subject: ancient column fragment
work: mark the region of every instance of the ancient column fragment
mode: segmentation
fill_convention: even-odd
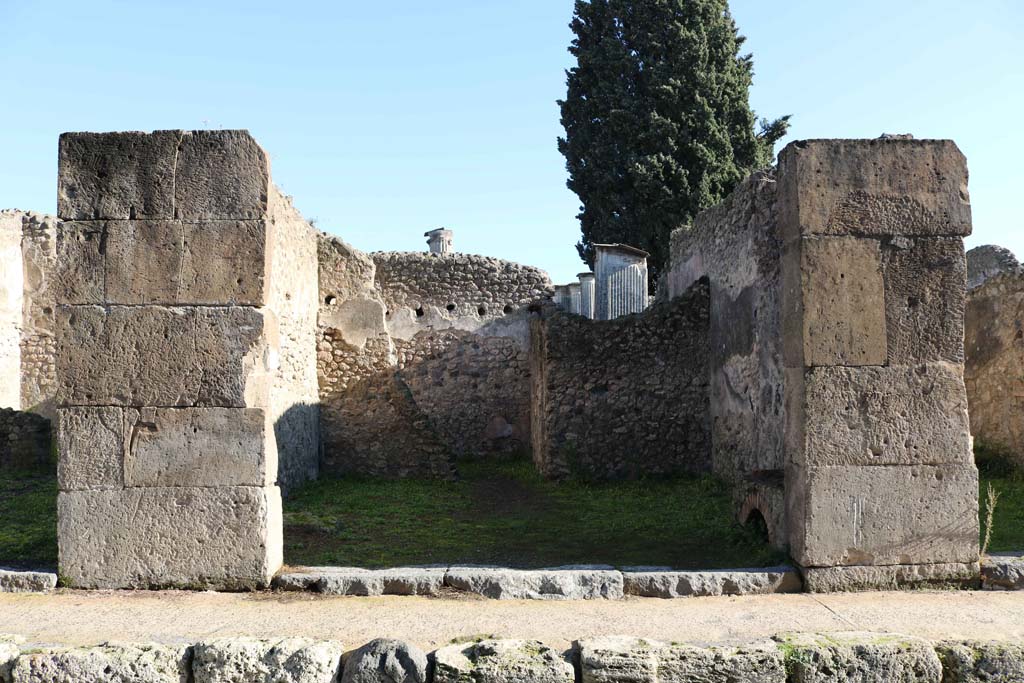
[[[819,140],[794,143],[781,152],[778,176],[778,212],[782,239],[782,341],[785,376],[786,489],[790,550],[814,586],[815,572],[856,566],[861,588],[865,572],[876,571],[881,586],[893,575],[893,567],[946,566],[952,580],[976,570],[978,560],[977,471],[973,462],[963,374],[963,318],[966,276],[962,239],[972,229],[965,160],[954,144],[947,141],[882,140],[868,141]],[[938,580],[936,572],[904,571]]]
[[[648,288],[646,259],[650,256],[647,252],[623,244],[595,244],[595,318],[599,320],[608,320],[645,310],[648,304]]]
[[[568,291],[568,312],[579,315],[582,309],[582,298],[581,285],[578,283],[572,283],[567,285]]]
[[[21,213],[5,212],[0,213],[0,408],[20,409],[20,381],[21,359],[20,348],[23,296],[23,278],[21,240],[22,226]]]
[[[285,478],[285,464],[316,458],[317,436],[315,409],[316,234],[271,184],[267,157],[246,131],[165,131],[154,133],[64,133],[60,141],[57,300],[57,342],[60,572],[71,585],[92,588],[130,588],[164,586],[235,588],[265,586],[282,563],[280,476]]]
[[[444,228],[440,228],[424,233],[424,236],[428,238],[427,242],[430,254],[445,254],[453,252],[453,231]]]
[[[595,313],[595,275],[591,272],[587,272],[578,274],[580,286],[580,315],[593,320]]]

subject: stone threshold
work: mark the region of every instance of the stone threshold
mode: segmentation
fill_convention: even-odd
[[[57,574],[45,572],[10,570],[0,568],[0,593],[22,593],[45,592],[52,590],[56,587],[58,579]]]
[[[440,595],[446,591],[456,591],[499,600],[619,600],[627,596],[667,598],[802,592],[802,583],[798,570],[787,566],[765,568],[698,571],[678,571],[663,567],[625,567],[621,569],[603,565],[574,565],[547,569],[525,570],[488,566],[442,565],[373,570],[357,568],[331,567],[290,568],[275,577],[271,586],[282,591],[307,591],[331,595],[370,596],[391,595]]]

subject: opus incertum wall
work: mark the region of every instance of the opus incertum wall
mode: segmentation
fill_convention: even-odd
[[[89,587],[191,586],[233,588],[266,585],[282,563],[281,496],[278,488],[279,456],[304,461],[297,470],[315,469],[317,454],[315,347],[316,235],[271,184],[267,155],[245,131],[162,131],[154,133],[65,134],[60,139],[57,314],[57,361],[59,420],[59,528],[60,572],[72,586]]]

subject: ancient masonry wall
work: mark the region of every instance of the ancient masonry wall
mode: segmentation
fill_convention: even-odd
[[[708,341],[709,305],[707,281],[701,281],[681,296],[638,313],[607,321],[595,321],[550,307],[533,320],[531,353],[532,381],[533,458],[539,470],[548,477],[574,476],[599,480],[707,472],[711,470],[711,447],[708,392]]]
[[[1003,453],[1024,469],[1024,271],[1011,253],[998,247],[986,246],[971,250],[967,256],[970,289],[968,295],[965,323],[966,366],[965,376],[972,433],[980,445]]]
[[[21,324],[24,288],[21,245],[22,221],[20,213],[5,211],[0,214],[0,406],[20,410],[21,404],[19,379],[21,371]]]
[[[368,256],[331,237],[322,236],[320,254],[320,334],[318,357],[321,392],[325,467],[334,471],[393,476],[451,476],[453,457],[477,458],[518,452],[529,446],[528,307],[551,294],[550,280],[541,270],[486,257],[461,254],[381,253]]]
[[[57,312],[59,538],[60,570],[71,585],[100,588],[167,586],[234,588],[266,585],[282,563],[281,512],[275,430],[289,415],[284,403],[302,398],[311,370],[301,368],[303,355],[313,364],[313,347],[294,349],[293,342],[313,335],[299,328],[310,319],[300,298],[310,279],[296,269],[313,268],[314,233],[297,228],[298,219],[270,183],[268,158],[246,131],[162,131],[154,133],[64,134],[60,140]],[[288,422],[287,431],[294,444],[316,444],[313,419]]]

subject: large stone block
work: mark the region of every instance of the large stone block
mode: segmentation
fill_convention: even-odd
[[[887,244],[883,254],[883,270],[885,278],[885,312],[888,346],[888,363],[893,365],[937,361],[964,363],[964,325],[966,302],[966,263],[962,238],[905,239],[896,237]]]
[[[175,218],[188,220],[235,219],[260,219],[266,214],[270,179],[269,161],[266,154],[246,130],[200,130],[184,134],[178,153],[174,186]]]
[[[344,648],[341,643],[333,641],[316,641],[305,638],[290,638],[278,640],[263,640],[245,637],[219,639],[197,643],[193,648],[192,666],[195,683],[337,683],[341,669],[341,660]]]
[[[250,486],[274,485],[277,477],[277,460],[272,427],[262,409],[212,408],[142,408],[125,410],[125,455],[124,478],[127,487]]]
[[[970,465],[973,461],[966,394],[959,365],[933,363],[914,367],[825,367],[787,370],[787,451],[792,462],[800,466],[879,465]]]
[[[802,567],[828,567],[842,565],[870,565],[972,563],[978,562],[978,474],[973,464],[964,466],[853,466],[802,468],[793,466],[787,470],[788,520],[792,556]]]
[[[153,133],[133,132],[105,133],[63,133],[59,141],[58,197],[58,216],[67,220],[123,219],[168,219],[174,217],[175,161],[182,131],[158,131]]]
[[[849,566],[804,568],[804,586],[808,593],[825,593],[882,590],[891,590],[910,587],[925,588],[930,586],[943,587],[977,586],[980,568],[978,563],[946,563],[939,564],[886,565],[882,566]]]
[[[161,645],[136,645],[111,643],[95,647],[83,648],[34,650],[21,655],[13,667],[13,683],[187,683],[191,680],[189,663],[190,655],[188,647],[169,647]]]
[[[125,428],[123,410],[116,407],[88,407],[84,408],[67,408],[58,410],[57,448],[59,456],[57,470],[59,487],[62,491],[101,489],[116,490],[124,487]]]
[[[938,644],[935,649],[943,665],[944,673],[943,683],[996,683],[1018,681],[1024,681],[1024,646],[1014,643],[967,641],[958,642],[948,641]]]
[[[783,255],[783,346],[786,365],[790,367],[844,365],[853,366],[885,364],[887,356],[884,293],[881,254],[878,241],[848,237],[817,237],[798,240],[787,245]]]
[[[480,642],[452,645],[435,651],[435,665],[433,679],[435,683],[572,683],[576,680],[574,667],[564,655],[536,641],[512,640],[485,640]]]
[[[249,307],[139,307],[59,306],[57,318],[57,347],[58,404],[71,405],[265,407],[268,375],[273,370],[276,335],[272,315]]]
[[[376,639],[352,652],[346,659],[341,683],[425,683],[428,679],[428,659],[425,653],[413,644],[404,641],[388,639]]]
[[[796,634],[779,638],[786,653],[786,667],[789,673],[788,681],[796,683],[939,683],[942,679],[942,665],[930,644],[920,639],[903,635],[853,632],[824,634]]]
[[[54,275],[54,298],[56,302],[72,304],[93,303],[106,303],[104,275],[104,257],[108,223],[100,221],[79,222],[75,221],[66,221],[58,224],[56,235],[56,271]]]
[[[812,234],[877,236],[965,236],[971,234],[971,211],[966,160],[955,144],[947,140],[808,140],[792,143],[780,153],[778,178],[782,232],[787,239]]]
[[[61,574],[72,586],[84,588],[125,588],[180,587],[224,589],[242,589],[266,586],[282,563],[280,494],[276,487],[218,487],[210,488],[140,488],[117,491],[92,491],[60,492],[58,499],[58,532]]]

